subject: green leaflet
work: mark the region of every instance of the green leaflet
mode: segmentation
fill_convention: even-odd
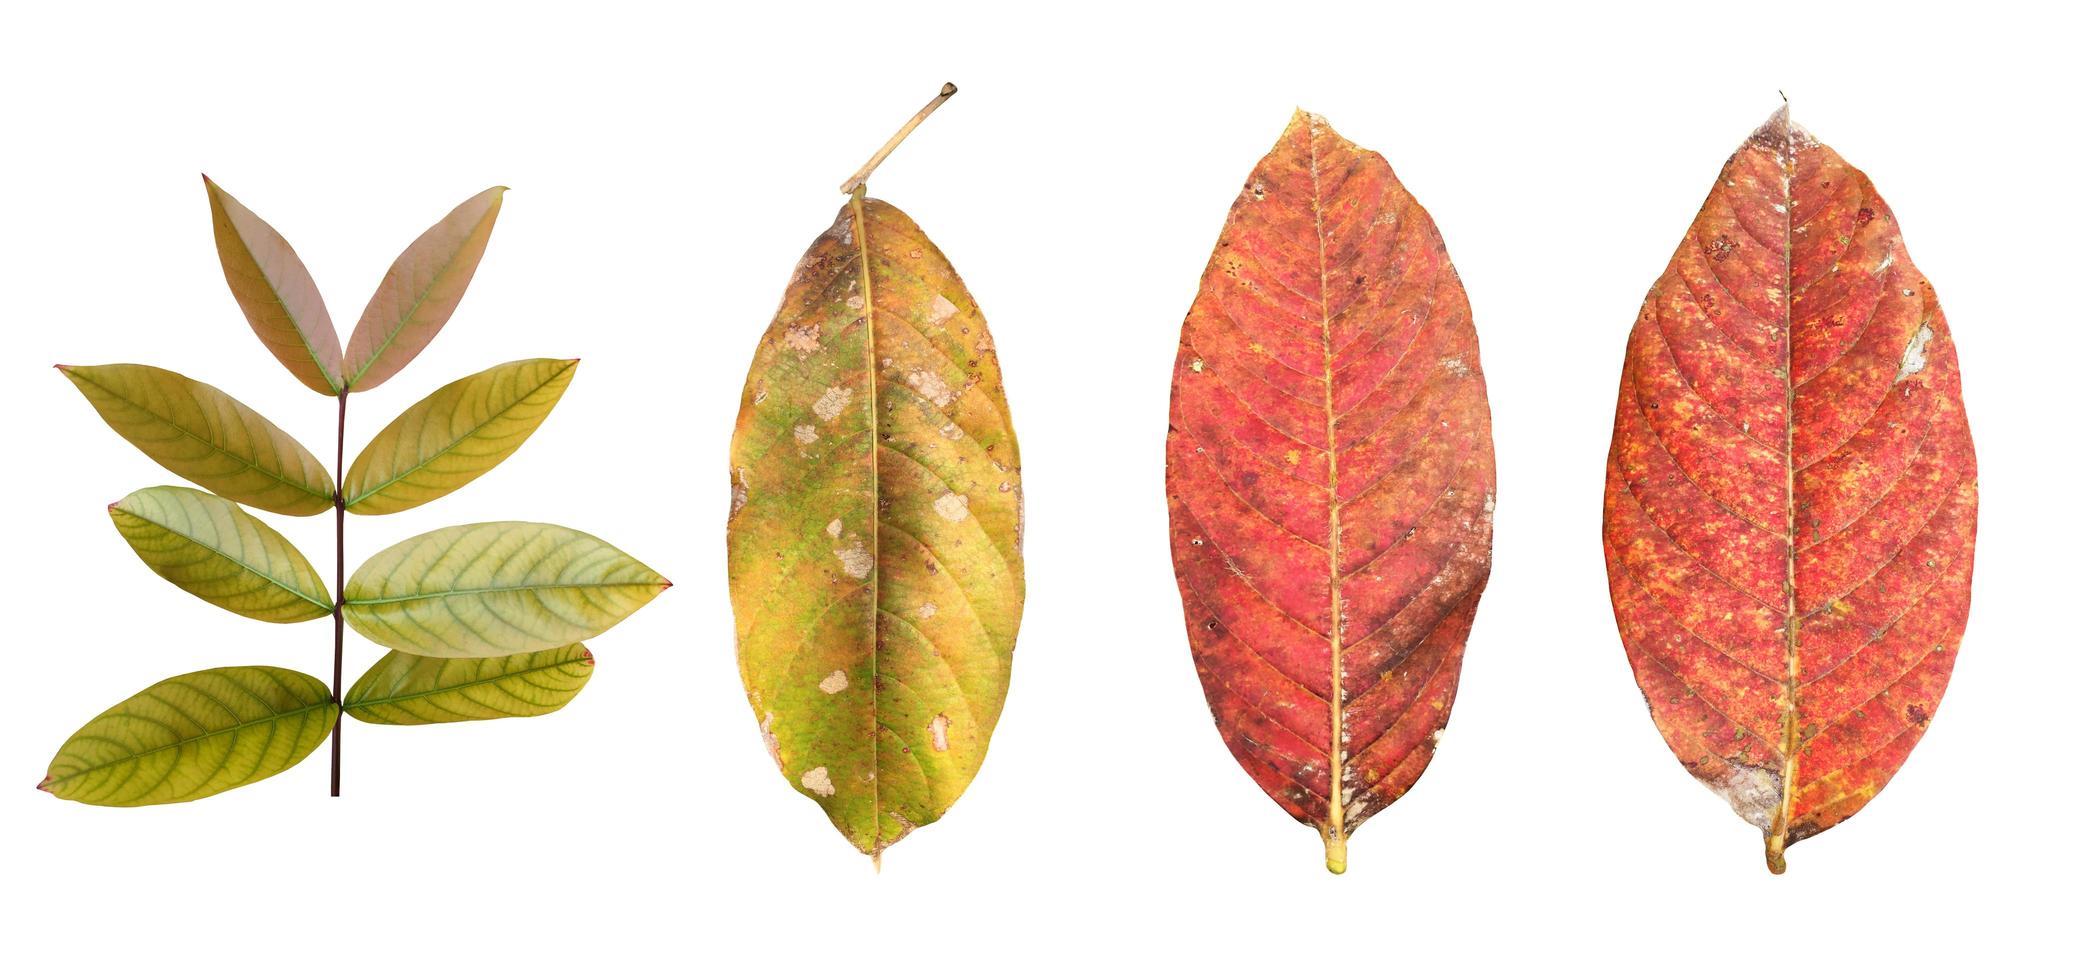
[[[195,800],[264,779],[295,766],[325,740],[339,715],[326,685],[317,678],[284,668],[248,666],[204,670],[162,680],[95,717],[61,746],[38,787],[63,799],[104,806],[138,806]]]
[[[572,644],[558,648],[504,657],[474,658],[432,658],[394,651],[377,661],[344,695],[345,710],[351,716],[373,724],[412,725],[544,715],[560,709],[573,699],[592,676],[595,659],[583,645]]]
[[[555,525],[521,522],[497,522],[448,527],[399,542],[369,559],[347,580],[343,613],[350,626],[379,645],[426,657],[491,657],[555,647],[588,639],[606,630],[654,598],[671,583],[643,564],[592,535]]]
[[[342,348],[326,307],[306,267],[281,235],[206,176],[205,181],[212,214],[214,235],[227,284],[258,338],[299,381],[318,393],[333,396],[342,391]]]
[[[187,488],[161,486],[140,490],[109,506],[111,519],[135,552],[156,574],[201,599],[248,618],[277,623],[301,622],[329,615],[333,609],[326,586],[309,561],[282,535],[223,498]]]
[[[322,463],[291,436],[253,410],[214,387],[164,369],[138,364],[112,364],[95,366],[58,366],[113,430],[170,471],[230,500],[275,513],[304,517],[331,509],[335,484]]]
[[[979,309],[942,253],[905,214],[881,201],[854,199],[803,257],[752,363],[732,443],[728,565],[742,678],[765,740],[788,783],[821,806],[850,843],[874,856],[911,831],[940,818],[979,771],[1004,700],[1023,601],[1020,461],[992,341]]]
[[[402,413],[364,448],[343,479],[343,494],[352,513],[372,515],[396,513],[442,497],[485,474],[513,453],[551,412],[572,379],[577,360],[537,359],[509,362],[447,384]]]
[[[352,392],[376,388],[417,356],[443,327],[462,299],[488,243],[506,187],[493,187],[467,200],[422,234],[395,260],[368,304],[349,341],[346,357],[347,384]]]

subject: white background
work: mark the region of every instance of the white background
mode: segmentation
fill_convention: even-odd
[[[627,7],[416,4],[12,5],[0,30],[0,272],[8,669],[0,688],[0,969],[12,975],[810,975],[960,977],[1049,969],[1427,976],[1600,967],[1621,975],[2056,974],[2086,917],[2085,733],[2086,97],[2075,26],[1991,1],[1945,17],[1908,4],[1526,11],[1303,3],[1148,12],[1130,4]],[[1875,178],[1951,316],[1984,477],[1975,602],[1956,677],[1932,731],[1890,788],[1854,820],[1795,848],[1785,878],[1763,871],[1758,835],[1679,768],[1649,722],[1612,626],[1598,533],[1602,475],[1622,348],[1632,317],[1731,149],[1778,105],[1784,88],[1798,120]],[[467,520],[539,519],[591,530],[664,571],[678,587],[593,644],[600,670],[570,709],[539,720],[346,732],[346,796],[328,800],[324,751],[280,778],[196,803],[129,811],[71,805],[30,790],[68,732],[153,679],[208,666],[269,662],[325,674],[328,625],[261,625],[209,608],[150,575],[109,526],[102,503],[170,478],[111,433],[49,364],[145,361],[216,383],[329,454],[333,406],[292,381],[250,336],[217,271],[199,171],[208,172],[294,242],[346,331],[397,249],[458,201],[496,182],[514,187],[471,293],[441,338],[395,381],[351,401],[351,449],[437,384],[519,356],[582,356],[578,379],[548,423],[510,462],[462,492],[401,516],[350,520],[350,565],[401,536]],[[1387,158],[1436,218],[1471,295],[1494,407],[1500,478],[1496,557],[1447,739],[1416,791],[1362,828],[1341,879],[1323,871],[1319,842],[1257,791],[1214,735],[1187,653],[1167,545],[1161,451],[1175,336],[1228,205],[1298,103]],[[834,186],[946,79],[962,91],[878,172],[872,192],[907,209],[952,257],[994,325],[1025,457],[1030,598],[1008,706],[984,772],[946,818],[892,849],[879,876],[767,760],[737,680],[723,567],[726,446],[747,361],[797,257],[843,203]],[[321,563],[329,553],[325,519],[269,518]],[[351,677],[379,653],[352,635]]]

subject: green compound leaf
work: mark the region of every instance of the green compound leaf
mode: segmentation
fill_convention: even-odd
[[[419,237],[395,260],[368,304],[349,341],[346,359],[349,390],[364,391],[377,387],[417,356],[444,326],[460,302],[488,243],[506,187],[493,187],[464,202]]]
[[[404,540],[372,557],[351,576],[344,591],[343,615],[356,632],[381,645],[425,657],[482,658],[551,648],[595,637],[647,603],[671,584],[658,573],[595,536],[559,526],[525,522],[496,522],[448,527]]]
[[[372,515],[397,513],[439,498],[484,475],[515,451],[549,414],[573,378],[576,360],[537,359],[509,362],[445,385],[401,414],[372,440],[351,466],[342,484],[349,512]]]
[[[332,396],[342,391],[342,349],[332,321],[312,277],[286,240],[271,227],[206,176],[204,180],[212,214],[214,235],[227,284],[258,338],[297,379],[316,392]]]
[[[223,498],[184,487],[157,487],[140,490],[109,506],[111,519],[135,552],[156,574],[199,598],[245,617],[273,623],[301,622],[329,615],[333,609],[324,583],[310,562],[282,535]]]
[[[544,715],[560,709],[580,693],[593,674],[594,656],[579,643],[558,648],[504,657],[476,658],[434,658],[393,651],[374,664],[343,696],[348,715],[373,724],[414,725]]]
[[[216,388],[164,369],[138,364],[111,364],[95,366],[58,366],[113,430],[171,472],[233,501],[267,511],[294,516],[316,515],[333,507],[334,482],[319,459],[263,416]]]
[[[295,766],[326,739],[339,716],[326,685],[316,677],[277,667],[249,666],[217,668],[181,675],[157,683],[95,717],[61,746],[38,788],[64,799],[103,806],[137,806],[192,801],[267,778]]]

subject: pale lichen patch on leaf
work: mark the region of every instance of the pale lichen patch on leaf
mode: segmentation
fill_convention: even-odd
[[[783,341],[787,348],[800,354],[803,358],[808,354],[820,349],[818,329],[810,325],[795,325],[785,329]]]
[[[917,369],[909,372],[906,378],[908,385],[924,398],[940,408],[945,407],[953,400],[954,392],[950,385],[940,376],[932,371]]]
[[[1927,345],[1934,336],[1930,324],[1922,323],[1902,354],[1899,371],[1892,382],[1900,382],[1924,369],[1927,363],[1925,355]]]
[[[969,515],[968,498],[964,495],[947,492],[938,498],[933,505],[934,510],[942,517],[949,521],[956,522],[964,521]]]
[[[736,469],[730,475],[731,498],[730,503],[730,521],[742,509],[747,505],[750,489],[745,469]]]
[[[930,323],[934,325],[941,325],[958,312],[958,307],[943,295],[937,295],[932,298],[929,304],[927,315]]]
[[[850,684],[844,671],[837,669],[827,676],[817,685],[824,694],[834,695],[846,689]]]
[[[850,577],[863,580],[869,576],[874,564],[874,559],[862,543],[855,543],[848,548],[835,551],[835,556],[842,562],[844,571]]]
[[[826,525],[825,530],[828,536],[832,538],[840,538],[842,527],[840,517],[832,520]]]
[[[812,408],[816,415],[824,421],[833,421],[847,405],[852,392],[850,388],[828,387],[820,397],[813,403]]]
[[[803,787],[817,795],[825,797],[834,795],[836,789],[829,775],[827,768],[823,766],[808,770],[801,775],[800,782]]]
[[[1776,813],[1782,805],[1782,793],[1779,774],[1762,767],[1732,764],[1724,775],[1705,783],[1726,801],[1736,814],[1763,831],[1771,831]]]
[[[926,601],[919,606],[917,610],[917,615],[919,619],[926,620],[935,616],[938,611],[937,605],[933,602]]]
[[[780,744],[772,729],[774,713],[766,711],[760,723],[760,732],[768,753],[782,773],[784,767],[780,750]]]
[[[795,441],[803,445],[810,444],[818,440],[818,433],[814,426],[807,424],[799,424],[794,427],[793,434]]]
[[[949,750],[948,732],[950,723],[946,715],[941,713],[932,718],[927,728],[933,748],[937,751],[944,752]]]

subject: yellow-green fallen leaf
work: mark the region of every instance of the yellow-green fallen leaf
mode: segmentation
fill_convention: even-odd
[[[327,738],[339,714],[326,685],[315,677],[279,667],[250,666],[209,669],[162,680],[95,717],[61,746],[38,787],[63,799],[104,806],[136,806],[190,801],[252,783],[287,770],[306,757]]]
[[[342,346],[313,278],[286,240],[274,229],[206,176],[205,181],[212,214],[214,235],[227,284],[258,338],[300,382],[319,393],[333,396],[342,391]]]
[[[536,359],[509,362],[445,385],[401,414],[372,440],[353,462],[342,483],[349,512],[371,515],[395,513],[435,500],[485,474],[515,451],[550,413],[572,379],[576,360]]]
[[[979,771],[1005,699],[1023,599],[1021,462],[987,322],[951,264],[920,228],[896,207],[862,196],[863,170],[845,185],[857,192],[801,258],[750,369],[732,442],[728,566],[741,675],[767,747],[791,787],[821,806],[847,841],[874,856],[913,830],[941,818]]]
[[[109,507],[111,519],[135,552],[156,574],[201,599],[248,618],[277,623],[302,622],[331,614],[333,607],[322,579],[306,558],[283,536],[224,498],[186,488],[164,486],[138,490]]]
[[[586,648],[577,643],[538,652],[486,658],[435,658],[394,651],[377,661],[344,695],[345,710],[351,716],[373,724],[414,725],[544,715],[558,710],[574,699],[593,674],[594,658]]]
[[[368,304],[349,341],[345,359],[346,383],[351,391],[363,391],[377,387],[418,355],[444,326],[460,302],[489,241],[507,187],[493,187],[467,200],[422,234],[395,260]]]
[[[290,435],[247,406],[214,387],[167,370],[140,364],[112,364],[95,366],[58,366],[113,430],[171,472],[233,501],[275,513],[297,516],[317,514],[332,508],[335,484],[323,463]]]
[[[381,645],[425,657],[491,657],[555,647],[595,637],[647,603],[671,584],[658,573],[595,536],[559,526],[525,522],[496,522],[448,527],[402,541],[373,556],[350,577],[344,591],[343,616],[358,633]]]

